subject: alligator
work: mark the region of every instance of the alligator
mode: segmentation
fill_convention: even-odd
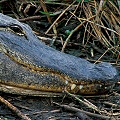
[[[22,23],[15,19],[11,17],[4,15],[0,12],[0,91],[13,94],[26,95],[35,96],[39,96],[54,97],[63,96],[65,92],[63,91],[67,91],[74,94],[81,95],[88,95],[103,94],[108,92],[112,90],[115,84],[119,79],[119,75],[118,70],[109,63],[103,62],[96,64],[91,63],[84,59],[58,51],[53,48],[46,45],[38,39],[36,35],[32,31],[29,25]]]

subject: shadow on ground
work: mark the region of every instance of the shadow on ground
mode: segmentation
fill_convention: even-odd
[[[23,96],[13,95],[0,92],[0,96],[1,96],[8,101],[13,105],[19,109],[22,113],[26,115],[32,120],[103,120],[102,116],[106,116],[112,118],[109,120],[120,120],[120,89],[119,85],[113,90],[115,91],[106,95],[90,96],[86,96],[83,98],[81,97],[79,98],[83,100],[84,98],[94,105],[98,107],[96,108],[102,110],[100,111],[106,111],[101,113],[101,116],[93,117],[94,113],[97,115],[100,115],[100,113],[101,112],[94,112],[96,111],[92,109],[74,98],[69,96],[70,97],[56,98],[51,98],[39,97]],[[2,103],[0,103],[0,120],[20,120],[22,119],[18,116],[11,110],[7,106]],[[54,104],[53,103],[53,102],[58,103],[63,105],[67,105],[72,106],[81,110],[92,113],[92,115],[84,114],[81,112],[77,112],[73,110],[69,110],[69,111],[62,108],[61,107]],[[117,89],[118,91],[115,90]],[[106,112],[107,112],[107,114],[105,113]]]

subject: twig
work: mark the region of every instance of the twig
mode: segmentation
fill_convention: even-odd
[[[29,17],[20,19],[17,20],[21,22],[32,20],[39,19],[41,19],[41,16],[33,16]]]
[[[79,25],[72,31],[71,32],[70,34],[67,38],[62,48],[62,51],[63,53],[66,46],[70,39],[70,38],[73,34],[74,33],[82,26],[84,25],[82,24],[84,24],[88,21],[84,21]],[[87,19],[90,20],[94,18],[96,16],[93,16],[89,18]]]
[[[96,111],[100,113],[100,110],[94,105],[84,98],[83,97],[84,101],[77,97],[76,95],[72,94],[65,90],[66,93],[70,96],[74,98],[80,102],[81,103],[90,108],[91,108]]]
[[[99,61],[101,61],[99,60],[111,49],[109,48],[99,57],[98,61],[97,59],[94,64],[95,64]]]
[[[2,3],[7,1],[9,0],[1,0],[0,3]]]
[[[40,0],[40,3],[44,11],[44,12],[48,13],[46,6],[44,2],[44,0]],[[48,20],[50,24],[52,23],[51,20],[50,15],[48,14],[46,14]]]
[[[49,28],[45,33],[46,35],[48,33],[55,24],[63,15],[65,12],[77,1],[75,1],[65,9],[58,17]]]
[[[111,106],[114,107],[120,108],[120,105],[109,102],[105,102],[107,101],[103,102],[103,103]]]
[[[87,19],[81,18],[78,19],[84,20],[97,26],[105,29],[106,30],[113,32],[119,36],[120,36],[120,34],[116,32],[116,31],[111,29],[104,26],[91,21]]]
[[[101,58],[110,50],[115,49],[115,47],[110,47],[112,48],[108,48],[98,59],[99,60],[95,60],[97,61],[93,64],[95,64],[99,61],[100,61]]]
[[[48,13],[46,6],[46,3],[45,5],[44,0],[40,0],[40,3],[44,11],[44,12]],[[55,24],[53,26],[53,31],[55,35],[54,38],[54,40],[56,40],[57,34],[57,32]],[[46,14],[48,20],[51,25],[52,23],[52,22],[49,14]]]
[[[7,106],[13,111],[20,117],[25,120],[32,120],[30,118],[25,115],[19,110],[14,106],[2,97],[0,95],[0,102],[6,105]]]
[[[67,110],[74,112],[81,112],[87,114],[87,115],[99,118],[103,119],[107,120],[105,119],[110,119],[110,117],[102,115],[100,115],[93,113],[82,110],[74,107],[72,107],[68,105],[61,105],[55,102],[53,102],[54,104],[59,106]]]

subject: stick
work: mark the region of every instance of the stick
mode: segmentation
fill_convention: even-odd
[[[20,117],[25,120],[32,120],[30,118],[25,115],[19,110],[14,106],[2,97],[0,95],[0,102],[6,105],[7,106]]]
[[[93,113],[82,110],[77,108],[66,105],[61,105],[55,102],[52,103],[56,105],[57,105],[67,110],[74,112],[81,112],[87,114],[87,115],[99,118],[103,119],[107,120],[105,119],[110,119],[110,117],[104,115],[100,115]]]

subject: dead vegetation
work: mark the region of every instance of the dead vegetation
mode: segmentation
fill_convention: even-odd
[[[36,34],[45,42],[49,43],[52,46],[56,46],[59,50],[67,52],[71,54],[73,53],[74,54],[81,57],[85,57],[87,59],[96,63],[100,61],[107,61],[115,64],[119,64],[119,56],[120,46],[119,48],[120,40],[120,4],[118,0],[113,1],[111,0],[99,0],[101,1],[93,0],[79,0],[75,1],[69,0],[51,0],[47,1],[39,0],[31,1],[33,0],[25,1],[20,0],[18,1],[10,1],[4,0],[0,2],[1,6],[1,12],[16,18],[20,21],[25,22],[31,26]],[[78,51],[76,52],[73,50],[77,49]]]

